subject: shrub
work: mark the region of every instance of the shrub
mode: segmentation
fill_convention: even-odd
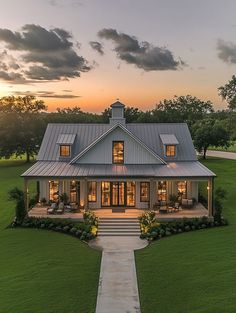
[[[85,224],[98,226],[98,218],[95,214],[95,213],[89,210],[87,210],[83,213],[83,217]]]
[[[24,193],[23,191],[16,187],[9,191],[9,200],[14,201],[16,202],[15,213],[15,223],[22,223],[27,214],[26,207],[25,209]]]

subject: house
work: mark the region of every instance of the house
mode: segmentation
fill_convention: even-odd
[[[124,116],[124,105],[118,101],[111,105],[112,115],[108,124],[48,124],[37,158],[37,162],[22,175],[25,181],[25,190],[28,194],[28,181],[33,179],[39,181],[39,198],[45,198],[52,201],[57,200],[58,194],[67,193],[70,203],[77,203],[86,209],[115,208],[123,207],[127,208],[146,209],[153,208],[154,204],[168,202],[170,195],[177,195],[183,199],[193,199],[198,203],[198,185],[200,181],[206,181],[208,192],[208,213],[211,217],[213,213],[213,183],[215,174],[198,161],[187,124],[183,123],[126,123]]]

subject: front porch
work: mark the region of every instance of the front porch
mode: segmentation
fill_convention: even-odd
[[[158,220],[163,221],[173,220],[187,218],[199,218],[204,216],[208,216],[208,210],[200,203],[196,203],[193,208],[189,209],[181,209],[181,208],[177,211],[169,213],[168,212],[164,214],[156,210],[156,216]],[[126,219],[133,218],[138,218],[146,210],[134,208],[130,209],[125,207],[124,212],[116,212],[111,208],[101,208],[92,210],[99,218],[123,218],[121,219],[128,218]],[[29,212],[29,216],[40,217],[56,218],[75,219],[79,219],[77,220],[83,219],[83,212],[77,212],[74,213],[70,212],[65,212],[62,214],[47,214],[47,206],[34,206]]]

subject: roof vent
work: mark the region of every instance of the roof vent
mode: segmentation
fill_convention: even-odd
[[[110,124],[114,125],[115,124],[119,123],[125,125],[126,121],[124,117],[124,109],[125,105],[120,102],[118,98],[116,102],[115,102],[111,105],[112,111],[112,117],[110,119]]]

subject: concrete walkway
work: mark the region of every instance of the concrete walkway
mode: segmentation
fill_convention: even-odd
[[[97,300],[96,313],[140,313],[140,307],[137,281],[134,254],[134,250],[143,248],[147,245],[147,241],[139,239],[138,237],[114,236],[107,237],[98,237],[93,241],[90,242],[90,246],[96,249],[101,249],[103,250],[101,266]]]
[[[208,151],[207,152],[207,156],[216,157],[230,159],[236,160],[236,153],[232,152],[216,151],[210,150]]]

